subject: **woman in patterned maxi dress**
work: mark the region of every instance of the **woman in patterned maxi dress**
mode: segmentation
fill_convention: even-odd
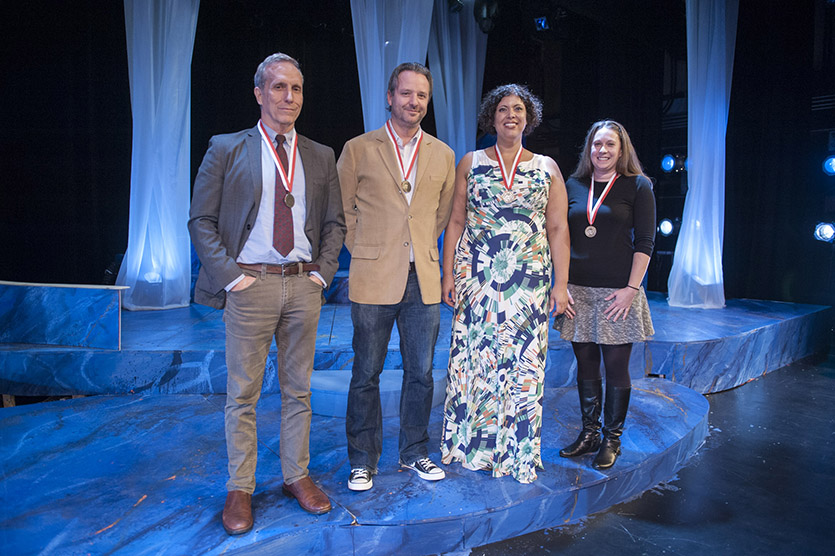
[[[497,146],[465,155],[457,168],[452,214],[445,232],[442,291],[444,301],[455,308],[451,343],[441,451],[443,464],[459,461],[468,470],[491,470],[493,477],[510,475],[523,484],[537,480],[536,468],[541,467],[540,448],[543,385],[547,346],[549,313],[569,310],[567,288],[569,249],[566,190],[558,165],[549,157],[534,154],[522,147],[522,137],[539,124],[542,103],[523,86],[506,84],[489,93],[482,104],[478,121],[483,130],[497,135]],[[556,272],[552,289],[552,267]]]

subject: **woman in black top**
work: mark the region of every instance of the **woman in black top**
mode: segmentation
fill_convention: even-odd
[[[596,451],[593,466],[599,469],[611,468],[620,453],[620,441],[631,392],[631,383],[628,370],[632,344],[654,334],[646,296],[641,285],[649,263],[654,244],[655,224],[655,202],[651,183],[644,173],[626,130],[612,119],[594,123],[588,132],[578,166],[566,183],[569,205],[568,219],[571,243],[569,278],[570,307],[563,318],[558,317],[553,324],[563,339],[571,341],[577,362],[577,380],[583,428],[575,442],[559,451],[562,457],[573,457]],[[605,405],[600,371],[601,354],[606,374]],[[600,418],[601,405],[605,406],[602,440]]]

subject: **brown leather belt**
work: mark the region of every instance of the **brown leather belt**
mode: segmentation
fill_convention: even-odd
[[[317,264],[297,262],[299,263],[291,263],[283,265],[261,264],[253,264],[237,263],[240,268],[256,272],[260,272],[264,271],[269,274],[291,275],[295,275],[302,272],[319,271],[321,267]]]

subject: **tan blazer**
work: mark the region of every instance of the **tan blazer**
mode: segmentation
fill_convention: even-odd
[[[448,222],[454,186],[455,162],[453,150],[436,138],[424,133],[418,156],[416,182],[411,204],[407,202],[399,187],[402,177],[394,149],[383,127],[352,139],[345,144],[337,165],[347,229],[345,244],[352,256],[349,274],[349,299],[356,303],[386,305],[400,302],[405,291],[409,268],[410,246],[414,249],[415,265],[423,301],[427,304],[439,303],[441,298],[438,238]]]

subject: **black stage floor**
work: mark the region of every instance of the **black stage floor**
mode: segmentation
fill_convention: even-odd
[[[791,364],[735,389],[708,395],[710,432],[705,444],[678,474],[678,479],[649,491],[633,501],[616,505],[577,525],[540,531],[467,551],[474,556],[573,554],[614,555],[624,556],[665,554],[676,555],[830,555],[835,553],[835,503],[835,350],[830,349],[829,356]]]

